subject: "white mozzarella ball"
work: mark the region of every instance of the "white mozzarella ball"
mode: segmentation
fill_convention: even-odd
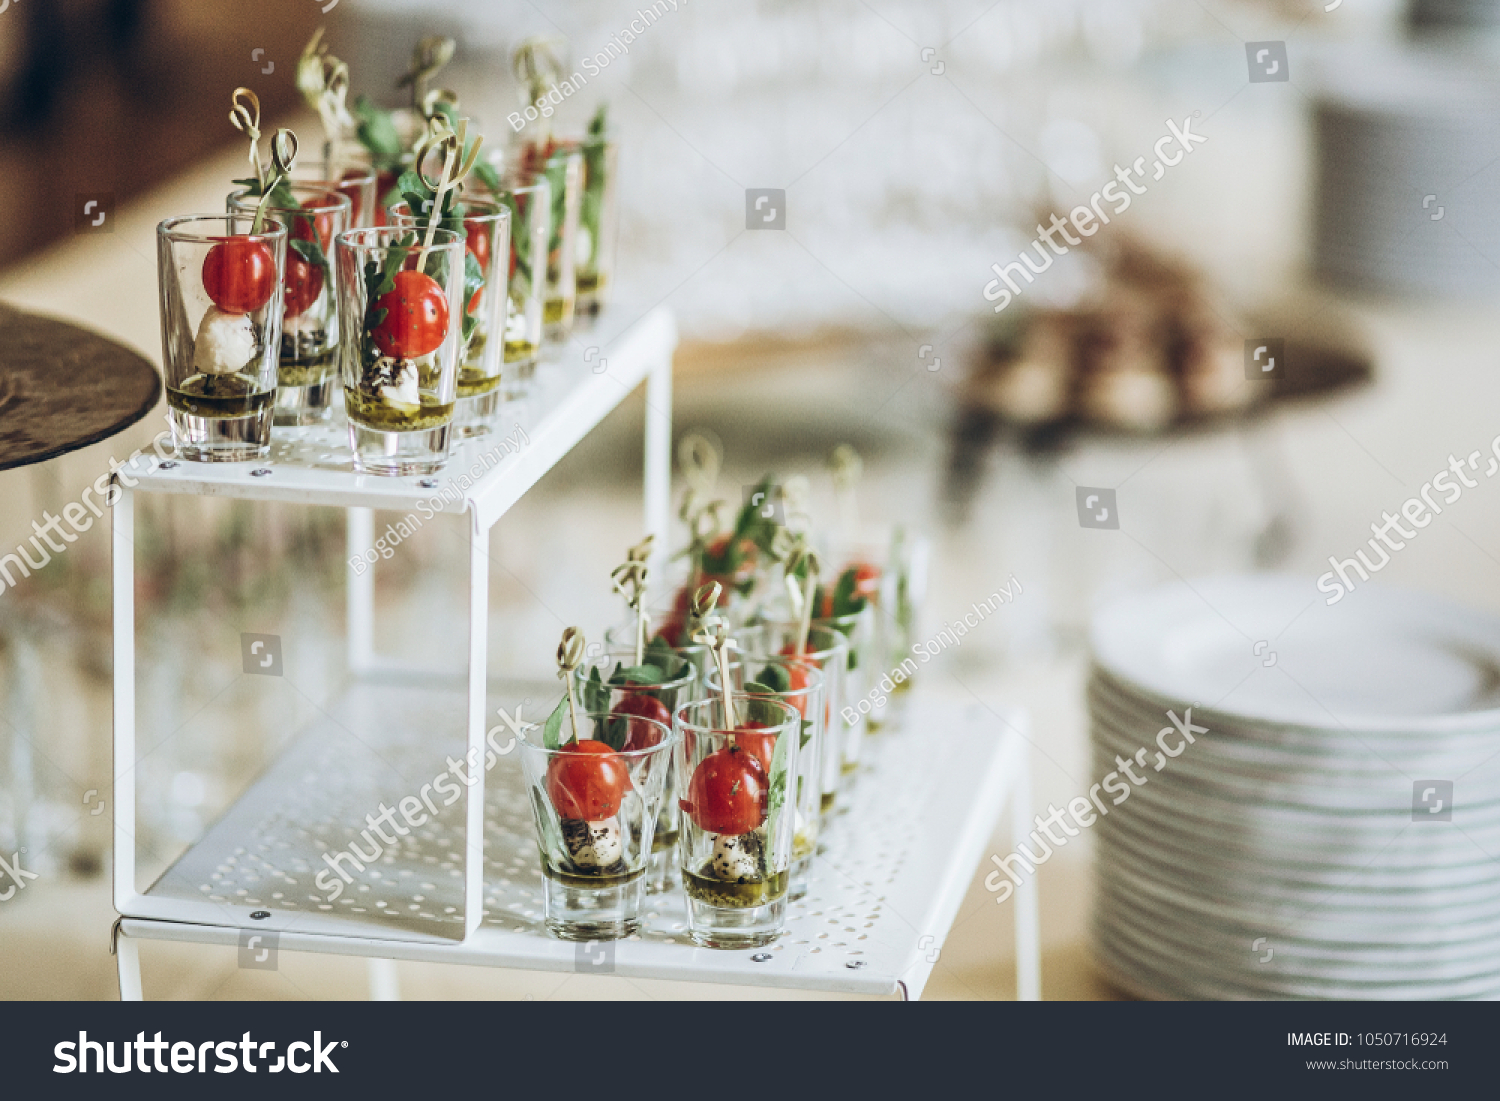
[[[195,341],[193,365],[195,370],[212,375],[232,374],[246,367],[256,356],[258,348],[253,327],[249,315],[229,313],[210,305],[201,320]]]

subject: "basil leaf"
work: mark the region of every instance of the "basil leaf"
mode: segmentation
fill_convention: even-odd
[[[484,161],[475,162],[472,172],[482,185],[492,193],[500,192],[502,185],[500,177],[494,166]]]
[[[609,746],[613,750],[622,751],[629,735],[629,719],[621,714],[595,718],[595,738]]]
[[[565,711],[568,705],[568,699],[566,692],[546,721],[543,731],[543,741],[545,748],[552,750],[560,749],[561,741],[561,729]]]
[[[352,112],[358,122],[356,133],[359,140],[371,153],[378,168],[399,163],[404,151],[398,130],[395,126],[390,113],[376,106],[367,96],[361,95],[355,101]]]
[[[777,694],[777,690],[762,682],[758,681],[752,681],[744,684],[743,691],[747,693],[756,693],[768,695],[773,695]]]

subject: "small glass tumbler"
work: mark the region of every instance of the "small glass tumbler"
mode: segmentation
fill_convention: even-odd
[[[579,711],[579,721],[586,726],[576,737],[567,709],[555,744],[548,746],[544,726],[529,726],[520,743],[537,833],[544,880],[545,921],[548,931],[561,939],[577,941],[620,939],[639,931],[641,900],[661,805],[670,796],[667,781],[676,741],[667,725],[645,717],[631,716],[621,725],[612,713]],[[624,742],[613,747],[604,741],[613,725],[624,727]]]
[[[321,183],[348,198],[351,205],[350,228],[366,228],[376,224],[378,175],[366,150],[343,147],[333,159],[308,160],[300,158],[293,172],[293,181],[297,183]]]
[[[505,283],[506,261],[510,254],[510,213],[503,205],[489,199],[465,198],[460,205],[467,253],[473,258],[483,284],[467,298],[463,323],[464,348],[459,369],[454,430],[461,439],[488,434],[491,420],[499,409],[502,379],[504,333],[506,329],[509,298]],[[425,219],[413,215],[404,201],[389,210],[391,224],[420,231],[425,227]]]
[[[576,264],[578,227],[582,204],[584,157],[577,149],[560,146],[548,158],[542,173],[551,186],[551,213],[546,272],[546,288],[544,306],[544,335],[546,340],[555,344],[565,343],[571,335],[574,323],[577,297]]]
[[[810,626],[803,655],[795,654],[799,625],[792,622],[761,621],[735,630],[745,661],[774,656],[806,660],[823,673],[823,720],[819,769],[820,809],[824,819],[832,813],[845,778],[842,766],[844,740],[848,736],[847,713],[848,645],[844,635],[830,628]]]
[[[298,207],[267,205],[265,214],[285,226],[289,235],[284,279],[282,328],[274,422],[278,426],[304,426],[327,422],[331,416],[337,380],[340,331],[337,293],[332,271],[332,247],[336,236],[350,227],[351,203],[331,182],[293,182],[288,187]],[[231,213],[253,214],[260,199],[242,189],[229,195],[228,208]]]
[[[508,285],[509,303],[505,324],[502,392],[505,399],[520,399],[530,392],[543,336],[544,299],[546,291],[545,268],[534,266],[534,258],[546,256],[550,231],[551,187],[543,175],[528,183],[513,179],[495,193],[477,187],[473,193],[500,203],[510,214],[510,236]]]
[[[770,689],[770,697],[791,705],[798,711],[801,727],[798,761],[794,790],[790,793],[795,815],[789,899],[794,901],[807,895],[813,858],[816,851],[821,819],[821,771],[826,712],[824,702],[824,674],[811,660],[791,657],[747,655],[728,664],[731,691],[761,694],[756,689],[747,689],[747,683],[763,685]],[[718,669],[711,669],[704,680],[709,699],[723,690]]]
[[[677,737],[676,790],[682,815],[679,848],[691,937],[698,945],[715,948],[746,948],[769,944],[784,928],[795,824],[794,779],[797,775],[802,716],[789,704],[763,696],[731,692],[737,726],[727,723],[723,699],[708,699],[680,707],[673,717]]]
[[[660,653],[646,655],[642,663],[652,668],[636,672],[633,650],[612,651],[591,665],[574,671],[580,700],[589,711],[619,716],[618,723],[642,716],[669,725],[676,708],[702,698],[702,680],[697,668],[674,651],[668,664]],[[656,824],[646,886],[647,893],[662,893],[676,886],[679,879],[676,847],[679,834],[679,811],[673,798],[664,799]],[[675,763],[669,767],[667,791],[675,789]]]
[[[418,232],[397,225],[346,231],[337,238],[336,250],[343,336],[342,357],[346,412],[356,468],[362,472],[402,476],[434,473],[446,463],[449,453],[462,341],[461,322],[464,300],[465,245],[462,236],[442,229]]]
[[[282,292],[288,230],[269,218],[252,234],[253,217],[232,213],[189,215],[164,220],[157,228],[159,288],[165,384],[175,448],[181,458],[196,461],[248,461],[268,456],[281,336]]]
[[[618,146],[614,142],[595,137],[582,139],[576,146],[583,156],[583,186],[575,253],[577,305],[575,310],[580,317],[596,317],[605,304],[613,269],[618,230],[617,217],[617,172]]]
[[[812,620],[815,626],[836,632],[845,639],[847,648],[846,674],[844,678],[842,716],[846,727],[841,754],[841,772],[850,777],[858,768],[867,731],[867,719],[885,693],[871,690],[881,674],[871,668],[875,651],[874,643],[875,607],[867,603],[860,612],[834,617]]]

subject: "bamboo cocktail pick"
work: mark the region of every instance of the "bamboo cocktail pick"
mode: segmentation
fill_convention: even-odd
[[[698,626],[693,636],[694,640],[707,646],[712,654],[721,679],[722,703],[727,727],[731,732],[737,730],[739,725],[734,705],[729,676],[729,662],[728,649],[738,645],[728,635],[728,624],[726,618],[712,613],[717,607],[722,590],[720,582],[711,582],[696,590],[693,601],[693,614]]]
[[[648,628],[648,614],[646,608],[648,573],[647,563],[655,535],[649,535],[627,552],[627,561],[614,569],[611,574],[614,591],[625,597],[628,605],[636,613],[635,666],[643,664]]]
[[[577,627],[570,627],[564,630],[557,653],[557,663],[559,667],[559,677],[565,681],[570,714],[573,727],[573,739],[575,743],[581,740],[581,729],[574,685],[574,672],[582,660],[585,650],[585,639],[583,634]]]

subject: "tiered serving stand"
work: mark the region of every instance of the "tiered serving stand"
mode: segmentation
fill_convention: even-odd
[[[791,906],[786,935],[763,951],[709,950],[690,943],[680,894],[648,896],[642,934],[610,945],[577,945],[550,938],[542,928],[541,874],[528,799],[511,733],[495,714],[534,699],[533,718],[558,687],[491,678],[487,652],[489,532],[511,506],[643,381],[646,386],[644,523],[662,549],[669,533],[673,318],[665,307],[638,314],[617,305],[588,336],[595,348],[569,347],[561,362],[539,370],[524,447],[508,452],[500,445],[509,429],[457,448],[444,473],[429,479],[362,476],[352,470],[342,426],[276,439],[269,461],[243,464],[153,463],[114,508],[114,902],[121,916],[114,937],[122,999],[142,998],[139,940],[240,946],[248,931],[279,950],[368,957],[374,997],[396,997],[394,959],[910,997],[919,997],[1002,810],[1008,804],[1018,836],[1031,828],[1024,716],[908,694],[901,721],[875,736],[846,806],[826,832],[808,896]],[[377,508],[403,516],[446,496],[446,512],[468,517],[468,673],[423,672],[375,652],[374,570],[349,575],[347,609],[348,684],[206,832],[147,888],[137,883],[134,502],[137,493],[190,494],[346,508],[349,556],[371,549]],[[405,799],[437,809],[420,827],[382,828],[394,841],[360,869],[344,858],[339,898],[313,882],[352,841],[366,851],[366,818]],[[1039,956],[1035,888],[1028,882],[1014,894],[1019,997],[1039,998]],[[447,808],[429,784],[452,767],[472,781]],[[487,450],[504,456],[469,485],[464,477]],[[468,769],[490,753],[491,768]]]

